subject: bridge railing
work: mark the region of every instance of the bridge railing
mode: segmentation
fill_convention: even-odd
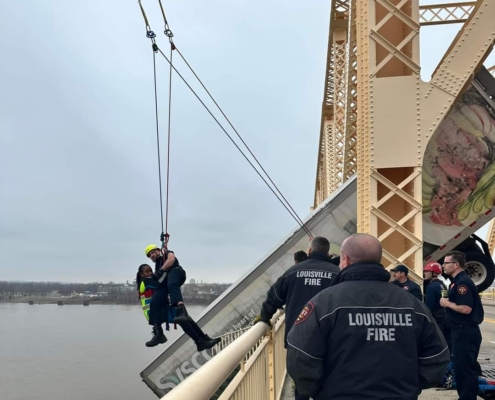
[[[483,299],[494,300],[495,298],[495,288],[491,287],[480,293],[481,298]]]
[[[214,354],[219,350],[213,352],[214,357],[161,399],[166,400],[209,400],[226,381],[235,369],[239,366],[239,370],[217,400],[276,400],[280,398],[286,373],[286,351],[284,347],[285,315],[282,311],[278,311],[271,320],[272,328],[270,329],[268,324],[261,322],[247,329],[232,333],[233,337],[221,338],[227,343],[231,342],[217,354]]]

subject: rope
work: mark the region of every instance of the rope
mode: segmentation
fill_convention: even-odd
[[[177,74],[191,91],[198,100],[230,140],[263,181],[283,206],[296,221],[304,230],[308,236],[312,237],[311,233],[305,225],[298,220],[298,217],[295,216],[270,185],[267,181],[262,175],[256,168],[232,137],[214,115],[194,90],[166,56],[157,46],[158,51],[162,56],[170,65]]]
[[[153,60],[154,82],[154,87],[155,109],[156,133],[158,164],[159,186],[160,208],[162,235],[164,231],[163,206],[162,186],[161,171],[160,143],[159,136],[159,129],[158,108],[157,89],[156,66],[156,62],[155,49],[158,48],[155,43],[153,46]],[[168,191],[167,194],[168,197]]]
[[[160,239],[162,243],[162,248],[167,248],[170,235],[168,233],[168,211],[169,189],[170,150],[171,126],[171,88],[172,66],[170,72],[169,95],[168,135],[167,174],[166,193],[165,230],[164,227],[163,199],[160,148],[159,131],[158,105],[157,88],[156,59],[156,54],[159,50],[155,40],[156,34],[151,30],[148,19],[140,0],[138,1],[146,27],[146,36],[152,41],[153,59],[154,89],[155,111],[156,132],[157,152],[158,169],[159,191],[160,205],[161,227],[161,232]],[[170,30],[171,55],[175,47],[172,41],[173,35]]]
[[[187,61],[178,48],[176,48],[177,52],[188,67],[209,96],[228,123],[241,141],[264,173],[285,202],[286,202],[291,211],[295,214],[300,225],[303,226],[310,236],[312,236],[309,230],[285,197],[274,182],[270,176],[253,153],[242,137],[231,122],[222,109],[205,86],[194,70]]]
[[[171,110],[172,88],[172,70],[174,70],[203,106],[238,150],[283,206],[311,239],[312,234],[284,196],[246,143],[193,69],[182,54],[176,47],[173,41],[173,34],[169,27],[161,0],[158,0],[163,17],[165,26],[164,34],[168,37],[171,46],[170,57],[170,61],[165,55],[157,46],[155,40],[156,35],[151,29],[145,12],[140,0],[138,1],[146,26],[146,36],[151,39],[153,51],[154,78],[155,98],[155,114],[157,134],[158,167],[159,173],[160,205],[162,233],[161,234],[162,247],[167,248],[168,241],[170,236],[168,233],[168,213],[169,191],[170,153],[171,129]],[[170,65],[169,78],[169,104],[168,127],[168,141],[167,172],[165,226],[164,232],[163,213],[162,188],[161,181],[161,168],[159,138],[158,111],[156,75],[156,64],[155,53],[159,52]],[[189,84],[173,65],[173,50],[176,50],[222,114],[251,155],[280,195],[284,201],[278,195],[239,146]]]
[[[169,85],[169,98],[168,121],[168,133],[167,156],[167,166],[166,189],[166,202],[165,225],[165,236],[163,240],[164,246],[167,246],[170,235],[168,233],[168,226],[169,192],[169,185],[170,163],[170,157],[171,135],[171,116],[172,94],[172,63],[173,51],[175,47],[171,40],[170,58]],[[162,234],[163,232],[163,225],[162,227]]]

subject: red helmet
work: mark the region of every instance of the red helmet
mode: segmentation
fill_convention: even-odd
[[[439,263],[435,261],[430,261],[432,262],[427,263],[425,267],[424,266],[424,271],[430,271],[437,274],[441,274],[442,273],[442,269],[440,264]]]

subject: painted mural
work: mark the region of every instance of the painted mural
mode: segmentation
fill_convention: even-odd
[[[495,200],[495,112],[477,90],[472,85],[454,106],[449,114],[438,128],[428,144],[423,161],[423,184],[422,188],[423,216],[423,236],[425,241],[439,245],[443,244],[452,238],[466,226],[477,220],[479,216],[493,207]]]

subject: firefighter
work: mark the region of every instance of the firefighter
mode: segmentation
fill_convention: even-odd
[[[180,289],[186,280],[186,274],[173,252],[167,249],[160,249],[155,245],[148,245],[145,250],[145,255],[155,263],[155,272],[152,276],[159,282],[158,289],[153,294],[150,305],[150,317],[155,307],[162,308],[169,307],[157,303],[163,301],[163,296],[159,293],[166,290],[170,296],[170,303],[171,307],[176,307],[177,312],[173,322],[179,325],[187,335],[193,339],[197,346],[198,351],[200,351],[211,348],[222,340],[219,338],[211,338],[202,332],[201,328],[197,324],[188,314],[184,304],[182,294]],[[166,317],[162,317],[159,321],[160,325],[157,331],[157,336],[151,340],[153,346],[162,342],[163,340],[162,336],[164,334],[160,324],[166,322]],[[158,300],[154,299],[157,292],[158,294]],[[166,277],[162,276],[166,273]],[[168,304],[168,297],[166,301]]]
[[[297,318],[287,338],[287,371],[294,380],[299,392],[316,400],[333,399],[360,399],[417,400],[422,389],[441,384],[449,359],[449,352],[446,342],[434,321],[428,308],[402,289],[389,284],[390,274],[381,264],[382,248],[377,238],[366,234],[354,234],[345,240],[341,247],[340,262],[341,271],[329,288],[320,292],[307,303]]]
[[[331,263],[329,258],[330,244],[326,238],[322,237],[315,237],[311,241],[307,260],[301,262],[288,269],[276,282],[269,290],[265,301],[262,306],[261,313],[254,322],[262,321],[268,323],[277,310],[285,305],[286,315],[286,320],[285,338],[300,312],[307,301],[322,290],[329,287],[334,277],[338,274],[339,270],[338,266]],[[299,394],[297,384],[296,385],[296,400],[302,400],[308,398]]]
[[[423,297],[420,286],[416,283],[412,281],[408,278],[409,269],[403,265],[399,265],[390,270],[394,273],[395,280],[391,283],[407,291],[415,297],[420,301],[423,302]]]
[[[425,291],[425,304],[430,310],[445,338],[449,347],[449,351],[452,353],[450,329],[450,324],[447,315],[446,309],[440,305],[440,299],[447,296],[447,289],[444,283],[439,278],[442,272],[441,266],[438,262],[432,261],[427,263],[423,270],[426,290]]]
[[[307,258],[307,254],[306,252],[301,250],[294,253],[294,263],[297,264],[301,262],[306,260]]]
[[[443,265],[445,273],[454,279],[449,288],[448,298],[440,298],[440,306],[447,308],[447,314],[451,323],[451,333],[454,371],[459,400],[473,400],[477,399],[479,369],[477,361],[482,338],[479,326],[484,318],[483,306],[475,285],[471,279],[464,271],[466,262],[465,254],[459,251],[451,251],[445,256]]]

